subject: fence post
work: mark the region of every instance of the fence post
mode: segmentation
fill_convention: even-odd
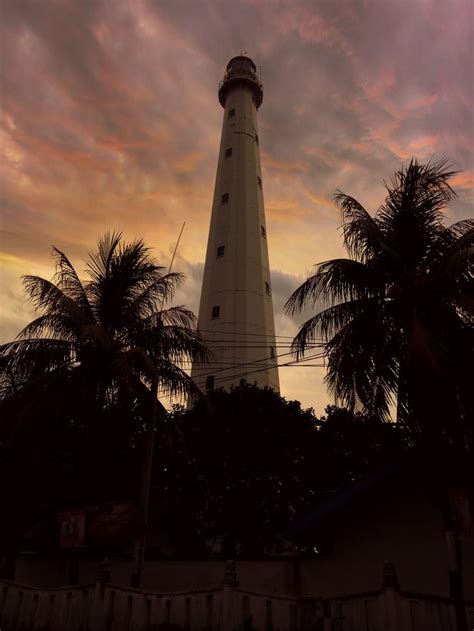
[[[228,560],[225,564],[225,573],[222,585],[222,603],[221,610],[220,631],[232,631],[233,627],[233,612],[234,590],[238,585],[236,566],[234,560]]]
[[[104,558],[100,564],[96,581],[90,621],[88,627],[92,631],[102,631],[105,614],[105,592],[107,584],[110,583],[111,579],[110,564],[108,559]]]
[[[406,628],[401,623],[400,598],[399,593],[400,587],[397,579],[395,567],[392,562],[385,562],[383,568],[383,576],[381,600],[381,620],[383,631],[402,631]]]

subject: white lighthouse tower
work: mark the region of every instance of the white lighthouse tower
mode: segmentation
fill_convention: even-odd
[[[199,328],[212,354],[211,362],[194,364],[191,376],[202,390],[224,387],[228,389],[244,380],[262,387],[269,386],[279,391],[272,297],[257,122],[257,110],[263,101],[263,92],[254,63],[249,57],[241,55],[230,59],[218,91],[219,101],[224,109],[224,115],[199,313],[198,322]]]

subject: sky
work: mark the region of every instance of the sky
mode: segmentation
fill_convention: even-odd
[[[168,266],[182,223],[186,222],[173,270],[185,273],[188,281],[175,300],[197,312],[198,307],[223,112],[217,100],[217,87],[229,59],[244,50],[257,63],[264,87],[264,100],[258,115],[268,239],[277,335],[293,336],[299,322],[283,313],[283,303],[319,262],[344,255],[340,232],[341,216],[332,198],[337,188],[359,200],[373,214],[384,199],[384,183],[413,156],[422,162],[446,157],[458,172],[452,182],[458,197],[445,212],[448,223],[474,215],[474,90],[473,43],[474,3],[470,0],[335,0],[303,2],[216,0],[1,0],[0,91],[2,110],[0,133],[1,219],[0,342],[10,341],[34,314],[23,298],[20,278],[23,273],[53,277],[52,244],[65,252],[81,272],[100,235],[111,230],[122,231],[127,240],[143,237],[161,265]],[[323,368],[280,368],[281,394],[321,413],[330,400],[323,383]]]

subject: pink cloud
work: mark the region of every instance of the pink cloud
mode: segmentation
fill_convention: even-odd
[[[337,188],[352,195],[374,210],[384,199],[383,181],[414,155],[422,159],[447,156],[461,173],[452,180],[460,195],[449,210],[452,221],[472,214],[473,148],[472,84],[468,81],[472,68],[472,2],[403,4],[395,0],[373,3],[348,0],[341,2],[230,2],[168,3],[139,0],[132,2],[12,2],[5,4],[2,37],[4,115],[1,142],[5,157],[0,163],[3,181],[2,251],[34,265],[48,259],[50,243],[62,246],[80,261],[102,231],[116,228],[130,237],[143,236],[167,260],[183,221],[187,221],[180,262],[193,276],[192,301],[197,302],[201,269],[205,251],[223,112],[217,100],[217,86],[229,57],[240,51],[240,40],[263,69],[264,102],[258,114],[271,263],[286,273],[305,275],[314,263],[343,253],[339,233],[340,217],[331,199]],[[311,382],[309,376],[302,395],[310,406]],[[294,381],[287,379],[288,389],[296,388]]]

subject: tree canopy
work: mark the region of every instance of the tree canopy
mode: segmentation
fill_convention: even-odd
[[[398,458],[405,448],[402,432],[395,426],[338,408],[328,407],[326,416],[318,419],[312,409],[302,409],[299,401],[288,401],[272,390],[245,383],[228,391],[220,390],[211,391],[207,400],[200,401],[192,409],[176,408],[168,421],[174,428],[174,449],[159,455],[160,468],[156,470],[155,493],[166,493],[175,515],[174,522],[182,525],[177,531],[181,541],[193,541],[198,555],[220,554],[246,558],[297,550],[287,538],[292,523],[317,505],[320,500],[353,483],[391,458]],[[188,534],[183,536],[182,523],[187,524]],[[163,450],[163,442],[156,448]]]
[[[0,424],[2,463],[10,471],[18,474],[15,492],[4,489],[12,505],[23,489],[22,502],[26,506],[28,497],[34,502],[35,478],[50,469],[60,474],[66,461],[71,485],[67,490],[59,483],[51,487],[68,494],[69,501],[95,493],[111,493],[108,485],[113,477],[137,481],[134,467],[123,468],[125,455],[142,442],[145,430],[153,437],[157,411],[163,417],[164,409],[156,397],[194,392],[196,387],[181,366],[182,361],[205,360],[207,353],[197,329],[194,314],[183,306],[167,306],[185,277],[178,273],[168,273],[156,263],[142,240],[124,243],[120,234],[112,233],[100,238],[96,252],[90,254],[86,265],[87,280],[83,281],[65,254],[55,247],[56,273],[51,282],[38,276],[24,276],[23,281],[26,294],[40,315],[21,331],[15,340],[0,347],[0,390],[2,397],[2,420]],[[123,492],[132,492],[130,483],[124,483]],[[17,501],[17,509],[24,512]]]
[[[397,403],[397,419],[411,427],[414,439],[439,445],[446,444],[458,450],[473,449],[473,401],[470,391],[468,367],[474,364],[473,322],[474,314],[473,255],[474,220],[463,220],[446,227],[444,210],[455,194],[449,183],[454,173],[444,161],[422,165],[413,159],[409,165],[396,173],[388,185],[385,202],[372,217],[355,198],[338,191],[334,197],[342,212],[343,243],[350,257],[327,261],[317,265],[314,273],[289,298],[285,307],[291,315],[307,307],[316,308],[317,312],[301,326],[293,344],[296,355],[302,355],[315,337],[323,337],[328,367],[326,381],[330,391],[341,404],[353,409],[358,399],[370,414],[388,418],[391,404]]]

